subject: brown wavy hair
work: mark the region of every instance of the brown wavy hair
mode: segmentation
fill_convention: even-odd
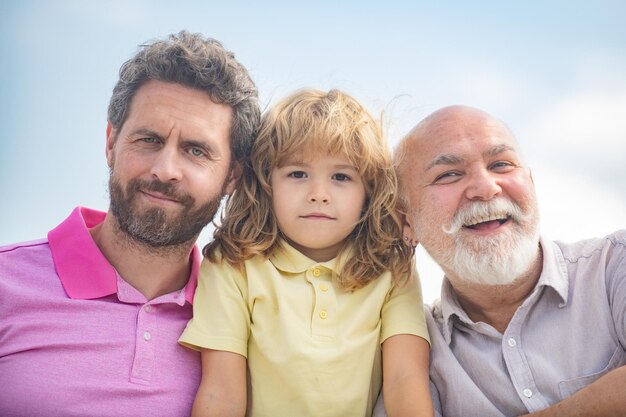
[[[151,80],[175,83],[208,93],[212,101],[229,106],[233,109],[233,118],[230,133],[232,159],[238,161],[245,159],[248,155],[258,127],[261,112],[258,101],[258,92],[245,67],[217,40],[205,37],[201,34],[182,31],[163,39],[144,44],[136,54],[122,65],[108,108],[108,120],[118,133],[129,114],[132,100],[141,86]]]
[[[413,248],[402,243],[402,222],[396,210],[397,198],[397,181],[390,152],[384,140],[381,127],[361,104],[349,95],[337,90],[327,92],[311,89],[298,91],[282,100],[263,115],[258,137],[253,146],[250,159],[245,164],[240,186],[227,201],[220,225],[216,228],[213,241],[204,247],[204,255],[212,261],[217,261],[217,249],[223,259],[240,268],[244,261],[258,255],[268,257],[276,249],[281,237],[273,211],[270,178],[273,169],[295,154],[336,154],[345,155],[357,169],[365,186],[366,198],[361,218],[348,238],[339,255],[352,246],[353,254],[334,277],[346,291],[361,288],[387,270],[391,272],[395,283],[402,283],[412,275]]]

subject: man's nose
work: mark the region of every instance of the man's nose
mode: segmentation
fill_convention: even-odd
[[[162,182],[179,182],[182,178],[182,173],[180,157],[177,148],[164,146],[157,154],[151,168],[151,173],[154,177]]]
[[[477,200],[488,201],[502,193],[502,189],[497,178],[497,174],[493,173],[486,169],[482,169],[471,174],[469,183],[466,190],[466,197],[470,200]]]

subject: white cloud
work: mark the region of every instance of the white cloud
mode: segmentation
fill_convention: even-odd
[[[567,188],[573,193],[580,193],[582,187],[586,185],[587,200],[580,202],[581,205],[593,200],[596,204],[604,198],[626,200],[626,75],[619,78],[612,78],[611,83],[615,88],[580,88],[545,105],[536,109],[532,117],[517,132],[530,163],[534,169],[541,165],[563,173],[560,177],[563,188]],[[626,210],[612,212],[619,219],[623,219]],[[591,223],[600,219],[589,219]]]
[[[442,280],[444,275],[442,270],[423,248],[420,244],[416,251],[416,264],[419,275],[422,288],[423,300],[425,304],[432,304],[436,299],[440,298],[440,292]]]
[[[566,241],[575,241],[595,236],[603,236],[621,228],[626,228],[626,199],[613,188],[602,183],[593,178],[543,166],[539,166],[533,170],[533,176],[535,180],[541,213],[541,229],[543,233],[554,239]]]
[[[549,147],[548,152],[556,151],[594,158],[601,161],[607,158],[615,157],[626,163],[626,87],[611,91],[580,91],[565,97],[537,112],[537,118],[529,123],[523,133],[524,137],[543,148]]]
[[[623,48],[613,48],[596,44],[592,47],[579,46],[574,52],[570,63],[571,71],[571,83],[579,89],[583,90],[596,89],[605,90],[622,89],[626,88],[626,59]]]
[[[496,111],[501,114],[508,112],[510,109],[515,107],[524,100],[528,87],[527,83],[520,80],[510,71],[505,72],[499,71],[492,67],[481,66],[464,70],[465,76],[459,79],[460,85],[457,86],[467,98],[467,103],[491,111]]]

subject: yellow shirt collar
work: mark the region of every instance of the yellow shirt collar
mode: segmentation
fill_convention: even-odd
[[[354,253],[352,245],[348,250],[343,252],[343,256],[336,257],[326,262],[317,262],[307,257],[284,240],[280,239],[277,247],[269,257],[270,262],[279,270],[290,273],[302,273],[312,266],[317,265],[326,267],[336,273],[340,270],[339,266],[340,260],[349,259]]]

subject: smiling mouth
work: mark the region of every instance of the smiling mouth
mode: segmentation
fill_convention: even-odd
[[[174,199],[162,194],[153,192],[145,191],[146,190],[142,191],[141,192],[150,199],[162,202],[179,203],[180,203],[178,200]]]
[[[469,223],[462,226],[473,230],[478,230],[482,231],[487,230],[494,230],[508,222],[510,220],[510,216],[505,216],[500,215],[476,219]]]

